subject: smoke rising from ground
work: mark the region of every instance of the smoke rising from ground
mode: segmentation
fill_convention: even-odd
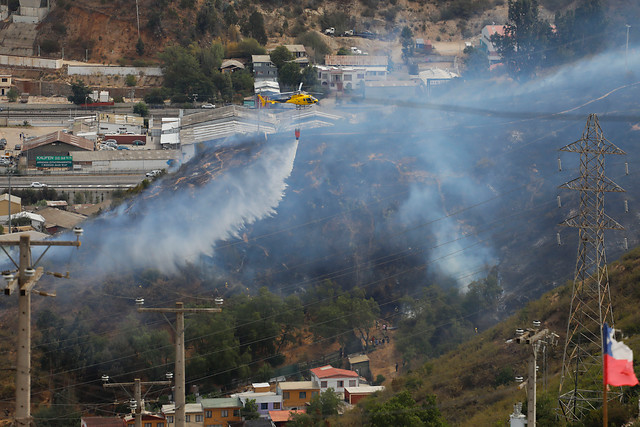
[[[461,287],[479,276],[469,276],[486,265],[499,264],[506,290],[530,298],[570,278],[575,264],[575,237],[571,230],[562,230],[564,246],[556,246],[557,225],[579,204],[575,194],[563,194],[565,210],[556,208],[557,186],[576,177],[578,157],[562,153],[564,173],[557,172],[557,149],[580,138],[588,113],[598,113],[606,138],[628,152],[631,168],[640,151],[634,142],[638,135],[640,85],[632,72],[640,72],[640,58],[630,55],[628,74],[624,70],[624,56],[614,52],[569,65],[550,75],[522,84],[505,81],[464,82],[437,89],[432,98],[415,97],[411,109],[386,100],[382,105],[350,104],[337,111],[349,118],[331,128],[303,129],[299,148],[293,141],[293,135],[278,135],[248,151],[241,151],[218,172],[214,163],[206,167],[208,150],[141,196],[136,202],[86,225],[81,258],[105,272],[151,268],[170,273],[205,256],[218,275],[252,286],[266,285],[287,295],[329,277],[344,286],[393,286],[400,292],[437,279]],[[627,226],[630,246],[638,243],[638,233],[615,199],[607,197],[607,212]],[[620,159],[607,163],[607,174],[627,189],[630,207],[639,194],[620,175]],[[213,179],[201,185],[168,184],[176,181],[197,182],[198,174],[208,170]],[[611,246],[609,260],[618,256],[621,248],[615,237],[607,241]],[[243,141],[226,141],[227,150],[243,146]]]
[[[197,168],[183,167],[182,176],[188,183],[175,182],[178,177],[166,176],[132,205],[124,205],[96,220],[85,224],[82,251],[91,255],[82,257],[93,260],[93,271],[112,272],[151,268],[167,273],[175,272],[177,268],[196,261],[203,255],[212,256],[215,243],[236,237],[243,227],[274,213],[286,187],[285,180],[291,173],[297,149],[297,142],[291,138],[287,141],[252,142],[248,148],[246,141],[236,141],[236,147],[243,147],[228,164],[215,162],[214,147],[209,147],[197,156],[202,167]]]

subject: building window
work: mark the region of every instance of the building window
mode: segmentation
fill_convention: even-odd
[[[299,392],[299,398],[302,399],[306,399],[306,392],[301,392],[303,391]]]
[[[273,405],[273,409],[280,409],[280,402],[274,402]]]
[[[327,386],[327,381],[321,381],[321,388],[326,388]]]
[[[240,415],[240,410],[238,409],[234,409],[233,412],[233,416],[235,417],[239,417]]]
[[[263,403],[259,404],[261,405],[261,410],[267,410],[268,408],[268,403]]]
[[[356,385],[356,380],[349,380],[349,387],[355,387]]]
[[[204,418],[202,414],[196,414],[195,419],[196,422],[203,422],[204,420]]]
[[[144,427],[152,427],[152,423],[144,423]]]
[[[155,427],[164,427],[164,423],[157,423],[157,426]]]
[[[344,387],[344,381],[340,380],[338,380],[337,383],[338,388],[340,388]]]
[[[172,416],[168,416],[167,418],[167,422],[170,424],[172,424],[174,421],[174,417]]]
[[[361,80],[365,78],[365,74],[357,74],[357,79],[361,79]]]
[[[290,393],[288,392],[283,392],[283,399],[290,399]]]
[[[6,78],[2,78],[2,82],[4,83],[8,82],[8,79]]]
[[[206,418],[211,418],[212,416],[212,411],[208,410],[204,412],[206,413],[205,414]]]
[[[221,410],[221,417],[228,417],[228,410]]]
[[[344,81],[352,81],[352,75],[346,74],[344,76]]]
[[[185,420],[186,422],[190,422],[190,415],[185,415]]]
[[[312,398],[316,397],[319,393],[318,391],[312,391],[311,396]]]

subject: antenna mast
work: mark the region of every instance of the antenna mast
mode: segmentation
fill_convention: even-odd
[[[622,188],[605,176],[605,154],[627,154],[604,138],[596,114],[590,114],[581,139],[564,147],[560,151],[580,153],[580,177],[559,186],[566,189],[580,191],[580,206],[577,214],[565,220],[561,225],[578,228],[578,252],[568,324],[559,394],[560,409],[567,420],[578,421],[589,411],[600,407],[603,399],[602,380],[602,322],[614,325],[611,303],[609,281],[605,252],[604,230],[611,229],[620,230],[624,227],[604,213],[604,192],[625,192]]]

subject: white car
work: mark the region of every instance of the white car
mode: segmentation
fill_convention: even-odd
[[[205,103],[201,105],[201,108],[206,109],[214,109],[215,107],[215,105],[210,103]]]
[[[153,170],[151,171],[146,173],[146,177],[155,177],[161,174],[163,172],[160,170]]]
[[[43,188],[48,186],[44,183],[36,182],[32,182],[30,185],[30,187],[35,188]]]

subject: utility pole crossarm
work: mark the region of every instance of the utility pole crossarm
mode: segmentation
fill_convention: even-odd
[[[140,312],[148,312],[169,313],[214,313],[223,311],[219,308],[138,308],[137,311]]]
[[[74,246],[79,247],[81,246],[81,242],[79,241],[31,241],[29,246]],[[20,242],[18,241],[0,241],[0,246],[19,246]]]

